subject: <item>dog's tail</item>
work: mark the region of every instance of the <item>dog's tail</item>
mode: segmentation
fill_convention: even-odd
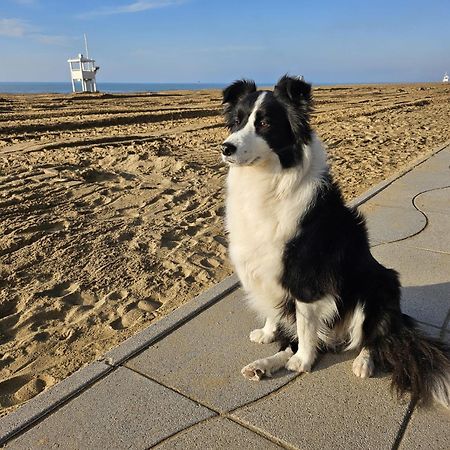
[[[375,364],[387,370],[392,372],[392,387],[399,397],[411,392],[412,401],[420,405],[429,405],[433,400],[450,409],[450,347],[439,340],[425,335],[418,327],[416,322],[410,317],[399,312],[391,312],[389,319],[383,322],[385,326],[389,322],[389,327],[379,327],[384,330],[373,343],[372,352]]]

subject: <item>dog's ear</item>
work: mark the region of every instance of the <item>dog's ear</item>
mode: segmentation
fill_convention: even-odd
[[[242,79],[234,82],[223,90],[223,104],[225,104],[232,107],[237,103],[240,98],[248,94],[256,91],[256,86],[254,81]]]
[[[291,77],[285,74],[277,83],[274,89],[274,94],[288,102],[297,106],[309,106],[312,100],[311,91],[311,84],[305,82],[302,77]]]
[[[287,106],[288,118],[290,122],[292,130],[298,142],[307,143],[310,139],[312,131],[309,124],[310,114],[313,108],[313,102],[312,98],[311,85],[303,80],[303,78],[284,75],[278,82],[274,89],[274,95],[282,101]]]

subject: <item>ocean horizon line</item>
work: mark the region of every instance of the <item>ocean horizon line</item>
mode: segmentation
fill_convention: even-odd
[[[119,82],[113,82],[103,81],[97,83],[98,88],[98,92],[103,93],[157,92],[176,90],[196,90],[219,89],[228,85],[232,81],[222,82]],[[48,93],[63,94],[72,93],[72,85],[70,81],[37,81],[33,82],[23,81],[0,81],[0,94],[44,94]],[[434,81],[404,81],[384,82],[380,81],[350,82],[312,82],[313,86],[318,87],[324,86],[355,85],[396,84],[432,83]],[[271,86],[277,82],[269,81],[267,82],[256,82],[260,86]]]

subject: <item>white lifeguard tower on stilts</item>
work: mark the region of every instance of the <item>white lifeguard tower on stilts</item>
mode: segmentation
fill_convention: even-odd
[[[84,35],[86,52],[86,58],[82,54],[78,54],[78,58],[70,59],[68,61],[70,69],[73,92],[78,92],[76,88],[77,83],[81,83],[81,92],[97,92],[96,78],[96,74],[100,67],[95,66],[95,60],[89,58],[86,34]]]

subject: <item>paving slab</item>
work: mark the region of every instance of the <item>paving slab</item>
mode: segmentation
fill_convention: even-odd
[[[444,328],[440,328],[420,323],[419,324],[419,328],[426,334],[430,336],[438,339],[450,346],[450,331],[449,331]],[[450,414],[449,417],[450,419]]]
[[[426,159],[414,168],[414,171],[429,172],[440,172],[444,170],[450,170],[450,143],[447,143],[442,149]]]
[[[432,190],[447,188],[450,184],[450,170],[445,169],[445,170],[437,173],[425,171],[420,172],[416,171],[407,174],[403,177],[396,181],[394,187],[389,187],[378,194],[371,201],[376,204],[392,206],[408,206],[417,195]]]
[[[208,406],[220,411],[227,411],[262,397],[285,384],[295,376],[291,372],[281,371],[277,376],[259,383],[249,382],[239,373],[242,367],[257,359],[274,354],[278,349],[277,344],[262,345],[250,342],[248,336],[251,330],[262,325],[257,320],[255,314],[246,308],[243,291],[239,289],[205,311],[165,338],[126,363],[127,366]]]
[[[365,215],[367,220],[371,242],[375,244],[392,242],[418,234],[426,227],[427,223],[426,211],[431,211],[449,214],[449,197],[448,186],[450,186],[450,150],[443,150],[397,180],[394,185],[389,186],[359,208]]]
[[[407,245],[419,248],[450,254],[450,235],[449,231],[450,215],[450,188],[444,188],[426,192],[419,195],[415,198],[415,203],[425,214],[428,222],[426,228],[419,234],[408,239]]]
[[[407,399],[399,403],[390,396],[390,378],[386,376],[379,376],[365,380],[355,377],[352,372],[352,361],[354,352],[341,354],[325,354],[312,372],[301,376],[281,390],[253,404],[234,411],[233,416],[290,446],[301,449],[391,449],[407,409]]]
[[[415,409],[401,441],[400,448],[406,450],[416,449],[437,450],[448,450],[450,447],[450,412],[439,406],[435,406],[427,409]]]
[[[214,418],[209,420],[202,422],[182,432],[154,447],[155,450],[167,450],[204,449],[225,450],[245,448],[247,450],[279,450],[281,447],[275,443],[245,428],[226,418]]]
[[[416,235],[409,237],[406,242],[406,245],[417,248],[422,249],[449,254],[450,256],[450,235],[449,231],[450,215],[433,212],[426,212],[428,223],[426,229],[422,232]]]
[[[436,189],[419,194],[415,199],[415,203],[418,208],[422,211],[426,213],[433,212],[443,214],[450,216],[450,186],[449,187]],[[449,185],[450,183],[450,177],[449,179]]]
[[[371,244],[387,243],[401,240],[419,233],[427,226],[427,219],[425,215],[414,207],[410,199],[408,208],[403,202],[403,206],[381,204],[373,200],[363,205],[359,208],[366,218],[367,225]]]
[[[450,255],[411,247],[408,244],[409,238],[405,241],[380,245],[371,249],[375,258],[387,267],[395,269],[399,272],[402,285],[402,308],[404,312],[421,321],[439,327],[443,326],[450,309],[450,270]]]
[[[214,415],[210,410],[128,369],[120,367],[116,370],[33,427],[7,444],[7,450],[31,449],[88,449],[92,450],[146,448],[157,443],[175,433]]]

